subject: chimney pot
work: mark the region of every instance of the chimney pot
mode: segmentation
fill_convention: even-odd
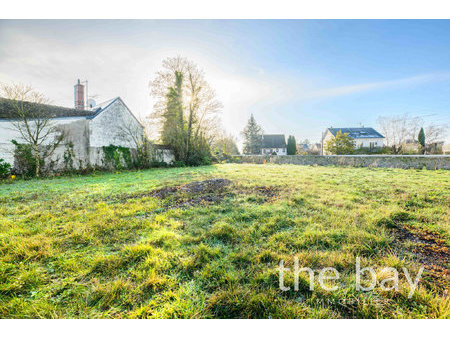
[[[77,82],[77,83],[74,87],[74,103],[75,109],[83,110],[85,107],[85,102],[84,85],[81,84],[79,78]]]

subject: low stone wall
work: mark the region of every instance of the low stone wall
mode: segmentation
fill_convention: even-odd
[[[450,170],[450,155],[329,155],[325,156],[303,155],[268,156],[260,155],[244,155],[242,156],[233,156],[231,161],[239,163],[250,163],[261,164],[265,163],[284,164],[309,165],[332,166],[370,167],[399,168],[405,169],[412,168],[420,169],[424,168],[432,170],[441,169]]]

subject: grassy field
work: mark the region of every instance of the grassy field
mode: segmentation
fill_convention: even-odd
[[[450,314],[448,272],[450,173],[446,171],[296,166],[292,165],[260,165],[229,164],[194,168],[178,168],[102,174],[87,176],[0,183],[0,317],[5,318],[382,318],[448,318]],[[408,299],[409,288],[403,273],[399,290],[384,291],[379,288],[366,292],[355,289],[355,259],[361,256],[361,266],[374,266],[377,272],[384,267],[406,268],[415,276],[421,264],[427,266],[417,291]],[[300,290],[280,291],[277,267],[282,259],[290,269],[296,255],[300,264],[317,270],[328,266],[336,268],[341,274],[336,291],[327,291],[316,285],[314,292],[309,290],[308,274],[300,274]],[[232,184],[212,189],[176,189],[182,185],[212,178],[228,179]],[[285,284],[292,287],[293,275],[287,275]]]

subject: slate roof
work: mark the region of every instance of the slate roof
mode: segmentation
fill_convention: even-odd
[[[31,110],[32,107],[41,109],[47,112],[51,118],[76,117],[89,117],[94,115],[99,112],[96,110],[78,110],[73,108],[69,108],[51,105],[42,104],[38,104],[22,101],[26,110]],[[15,118],[14,114],[13,101],[5,98],[0,98],[0,119],[13,119]]]
[[[276,134],[274,135],[262,135],[262,148],[286,148],[286,144],[285,137],[283,134]]]
[[[39,107],[44,110],[48,111],[51,118],[58,118],[77,117],[89,119],[93,119],[103,111],[113,104],[114,102],[119,101],[127,108],[133,117],[140,124],[142,128],[145,128],[139,120],[131,111],[119,96],[114,98],[98,104],[92,108],[88,110],[79,110],[72,108],[68,108],[59,106],[39,104],[36,104],[28,102],[22,102],[26,105],[34,105]],[[0,120],[5,119],[13,119],[15,118],[11,111],[13,111],[12,100],[5,99],[0,97]]]
[[[337,133],[340,129],[343,134],[348,133],[349,136],[354,139],[363,138],[384,138],[384,136],[382,135],[374,129],[372,128],[366,128],[360,127],[362,128],[328,128],[328,130],[334,135],[332,136],[336,136]]]
[[[92,108],[90,109],[96,112],[106,109],[108,107],[116,101],[120,99],[120,97],[116,97],[111,99],[97,104]]]

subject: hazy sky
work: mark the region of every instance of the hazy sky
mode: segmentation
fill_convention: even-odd
[[[143,117],[151,113],[153,104],[148,85],[165,57],[181,55],[194,61],[205,71],[207,79],[216,91],[224,106],[221,118],[227,130],[238,137],[251,112],[267,133],[293,134],[298,139],[308,138],[313,141],[319,141],[321,133],[326,127],[356,127],[360,125],[377,127],[377,116],[407,113],[422,116],[427,122],[450,123],[450,21],[399,21],[395,20],[357,21],[338,20],[228,21],[154,20],[138,21],[116,20],[84,21],[0,20],[0,82],[16,81],[31,84],[50,98],[54,104],[73,107],[73,86],[77,78],[89,80],[89,94],[97,94],[97,103],[120,95],[136,115]]]

